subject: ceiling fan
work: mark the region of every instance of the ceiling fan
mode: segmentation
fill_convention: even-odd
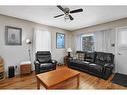
[[[82,8],[74,10],[70,10],[69,8],[63,8],[62,6],[58,5],[57,6],[62,12],[63,10],[63,14],[61,14],[53,17],[56,18],[62,16],[64,16],[65,21],[68,20],[74,20],[74,19],[70,14],[81,12],[83,12],[83,9]]]

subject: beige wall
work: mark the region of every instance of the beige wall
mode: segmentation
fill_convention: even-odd
[[[115,21],[109,22],[102,24],[92,26],[85,28],[84,28],[77,30],[73,31],[73,34],[81,34],[87,32],[94,32],[102,30],[111,29],[109,28],[114,29],[118,27],[120,27],[127,26],[127,18],[123,18],[125,19],[120,19]]]
[[[18,19],[11,17],[0,15],[0,56],[2,56],[3,57],[5,62],[5,68],[7,73],[8,66],[15,65],[13,66],[17,65],[18,67],[17,72],[15,73],[19,73],[19,66],[21,61],[25,61],[29,59],[28,57],[28,53],[27,49],[28,49],[26,44],[25,41],[26,38],[30,38],[33,39],[34,32],[34,28],[39,27],[40,27],[45,30],[47,30],[51,32],[51,43],[52,43],[51,47],[52,55],[54,59],[58,60],[58,62],[63,63],[63,58],[66,54],[66,48],[67,48],[71,46],[71,33],[68,31],[54,27],[47,26],[45,25],[37,24],[32,22],[19,19]],[[20,46],[9,46],[5,45],[5,27],[6,25],[11,26],[22,28],[22,45]],[[66,41],[65,46],[67,47],[64,49],[56,49],[56,32],[64,33],[66,37]],[[32,56],[34,56],[35,53],[34,52],[30,52],[32,53]],[[33,50],[33,46],[31,46],[32,51]],[[33,61],[35,59],[32,57]],[[34,70],[34,65],[33,68]]]
[[[115,21],[109,22],[102,24],[92,26],[88,27],[73,31],[72,34],[73,39],[72,37],[72,43],[74,43],[72,46],[73,51],[77,51],[75,49],[76,45],[75,47],[76,44],[75,43],[75,38],[79,35],[86,33],[90,33],[103,30],[112,29],[115,33],[114,34],[116,34],[116,30],[117,28],[127,26],[127,18],[123,18],[125,19],[120,19]],[[114,35],[112,36],[115,37]]]

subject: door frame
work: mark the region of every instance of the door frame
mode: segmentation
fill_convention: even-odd
[[[127,26],[122,26],[124,27],[119,27],[115,28],[116,33],[115,40],[115,61],[114,59],[115,62],[113,63],[117,64],[115,66],[115,73],[118,72],[118,60],[117,62],[118,58],[118,33],[120,29],[122,29],[127,28]]]

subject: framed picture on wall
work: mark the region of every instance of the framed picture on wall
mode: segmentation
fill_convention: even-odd
[[[65,34],[61,33],[56,33],[56,48],[65,48]]]
[[[5,41],[6,45],[22,45],[22,28],[20,28],[9,26],[5,26]]]

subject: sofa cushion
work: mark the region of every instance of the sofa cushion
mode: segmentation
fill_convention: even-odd
[[[49,55],[44,55],[46,56],[39,55],[41,56],[38,56],[37,60],[41,63],[46,62],[51,62],[51,56]]]
[[[51,53],[48,51],[38,51],[36,54],[36,60],[40,62],[38,63],[41,63],[48,62],[46,63],[51,62]]]
[[[85,56],[85,52],[83,51],[77,51],[76,54],[76,59],[80,60],[84,60]]]
[[[83,66],[87,66],[91,63],[86,61],[81,61],[77,64],[81,64]]]
[[[97,64],[92,63],[90,64],[89,65],[90,70],[97,72],[95,71],[99,72],[102,72],[103,68],[104,67],[98,64]]]
[[[83,61],[78,59],[74,59],[70,61],[71,63],[84,64],[89,64],[91,62],[85,61]]]
[[[114,60],[113,55],[114,54],[101,52],[96,52],[96,54],[95,63],[103,65],[106,63],[113,63],[113,58]]]
[[[53,66],[53,64],[51,63],[42,63],[41,65],[40,63],[40,68],[52,68]]]
[[[71,66],[73,66],[84,69],[88,69],[90,62],[78,60],[79,59],[73,59],[70,63]]]
[[[71,64],[73,62],[74,63],[78,63],[82,60],[76,59],[70,60]]]
[[[105,62],[100,60],[98,60],[94,63],[102,66],[106,65],[105,64]]]
[[[52,61],[48,58],[38,58],[39,63],[51,62]]]
[[[110,53],[105,53],[104,57],[104,61],[107,63],[113,63],[113,59],[115,58],[113,58],[114,56],[114,55]]]

